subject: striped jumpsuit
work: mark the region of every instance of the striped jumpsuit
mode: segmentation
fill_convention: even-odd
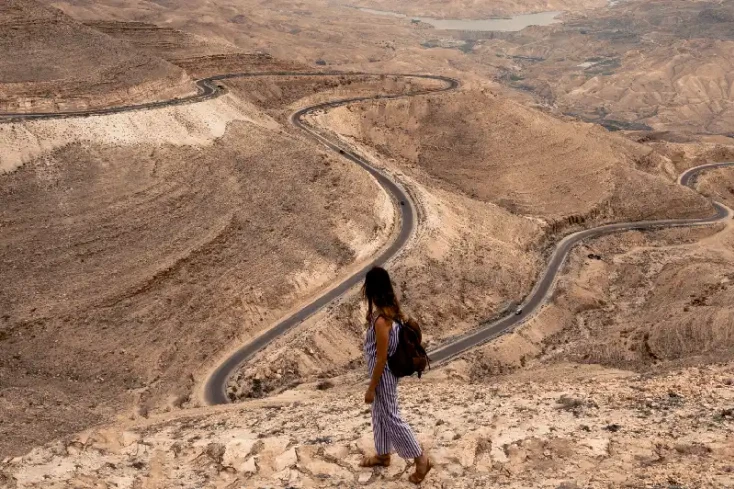
[[[418,457],[423,453],[411,428],[400,416],[397,399],[397,392],[398,378],[394,376],[386,364],[383,373],[375,392],[375,398],[372,407],[372,423],[374,435],[375,447],[378,455],[389,455],[393,448],[403,459],[410,459]],[[364,355],[369,368],[370,378],[375,367],[377,346],[376,340],[375,324],[377,317],[371,323],[366,335],[364,346]],[[388,357],[397,350],[399,325],[394,321],[389,335],[388,350]]]

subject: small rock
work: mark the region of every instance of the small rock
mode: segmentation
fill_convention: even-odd
[[[393,455],[390,466],[387,469],[387,477],[392,478],[396,477],[401,474],[406,470],[407,464],[405,460],[400,457],[394,456]]]
[[[174,442],[171,446],[170,449],[173,453],[175,458],[179,457],[180,455],[183,451],[183,447],[182,443],[177,441],[178,442]]]
[[[372,476],[372,472],[361,472],[358,478],[358,482],[361,484],[366,485],[371,480]]]
[[[120,437],[120,444],[124,447],[128,447],[138,442],[141,438],[139,434],[128,431],[124,431]]]
[[[242,472],[244,474],[253,474],[257,473],[257,468],[254,457],[247,460],[239,467],[239,472]]]
[[[324,453],[327,457],[330,457],[336,460],[344,460],[349,454],[349,447],[342,445],[332,445],[334,446],[329,446],[325,448]]]
[[[297,463],[297,457],[296,453],[295,448],[291,448],[285,452],[275,458],[275,466],[276,472],[292,466]]]
[[[221,464],[226,450],[225,446],[219,443],[210,443],[205,450],[205,454],[215,462],[218,464]]]
[[[582,400],[574,398],[564,395],[562,395],[557,401],[558,405],[558,409],[569,411],[573,411],[582,407],[584,403]]]
[[[75,441],[66,446],[66,450],[67,454],[71,456],[77,455],[82,452],[83,447],[81,443]]]
[[[614,433],[620,431],[622,427],[618,424],[610,424],[604,427],[605,431],[606,430]]]
[[[579,488],[578,484],[574,481],[564,481],[555,489],[579,489]]]

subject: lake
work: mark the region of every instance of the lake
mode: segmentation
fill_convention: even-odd
[[[544,26],[559,22],[556,17],[563,12],[557,11],[552,11],[529,14],[516,15],[505,18],[481,19],[477,20],[471,19],[437,19],[425,17],[412,17],[396,12],[363,8],[359,8],[359,10],[372,14],[404,18],[416,19],[440,29],[445,30],[486,31],[518,31],[532,25]]]

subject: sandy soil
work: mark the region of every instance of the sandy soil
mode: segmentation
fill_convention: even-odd
[[[734,451],[731,442],[734,369],[731,364],[675,371],[660,377],[641,376],[622,371],[568,365],[531,371],[519,376],[468,384],[461,367],[400,386],[402,411],[433,458],[435,468],[421,487],[435,488],[504,487],[515,489],[531,487],[545,488],[674,487],[721,488],[734,484],[731,462]],[[184,417],[138,425],[103,427],[40,447],[26,455],[0,463],[0,478],[9,488],[116,487],[293,487],[405,487],[412,468],[396,457],[389,469],[364,469],[357,466],[363,454],[373,454],[369,412],[363,403],[363,386],[335,379],[337,386],[324,392],[309,386],[263,401],[253,401],[206,413],[193,412]]]
[[[137,51],[128,43],[116,40],[73,20],[55,8],[47,8],[34,0],[6,0],[0,7],[0,51],[5,53],[0,62],[0,112],[51,111],[78,109],[162,100],[197,93],[192,81],[183,70],[161,59]]]

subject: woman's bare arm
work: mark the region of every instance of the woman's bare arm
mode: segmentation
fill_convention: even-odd
[[[374,393],[379,383],[387,362],[389,337],[391,325],[391,323],[383,317],[379,317],[375,323],[376,343],[376,360],[375,367],[373,371],[370,384],[368,389],[368,393]]]

